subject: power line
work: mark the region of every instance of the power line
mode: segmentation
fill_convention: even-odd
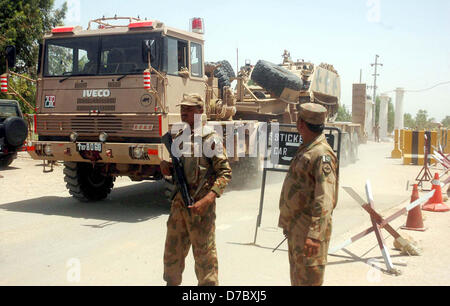
[[[436,88],[436,87],[448,84],[450,84],[450,81],[445,81],[447,82],[442,82],[435,85],[431,87],[425,89],[417,90],[403,90],[406,92],[422,92],[430,90]],[[385,94],[392,93],[396,91],[397,90],[393,90],[389,91],[383,93]]]
[[[404,90],[407,92],[421,92],[430,90],[435,88],[436,87],[443,85],[450,84],[450,81],[445,82],[439,83],[429,88],[424,89],[420,90]]]

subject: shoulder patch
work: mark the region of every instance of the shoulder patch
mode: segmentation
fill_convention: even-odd
[[[331,163],[331,157],[328,155],[323,155],[322,158],[322,162],[325,163]]]
[[[324,173],[327,175],[331,173],[332,169],[330,164],[329,163],[325,163],[327,164],[324,164],[322,168]]]

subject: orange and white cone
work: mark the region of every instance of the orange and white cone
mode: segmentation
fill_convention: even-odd
[[[434,179],[432,181],[432,190],[435,190],[433,197],[429,199],[427,203],[423,205],[422,209],[427,211],[440,212],[445,212],[450,210],[450,207],[449,207],[443,203],[441,185],[439,179],[439,174],[435,173]]]
[[[424,226],[421,210],[420,205],[419,205],[414,208],[408,212],[408,215],[406,225],[402,226],[401,229],[410,230],[421,231],[425,231],[426,229]],[[419,197],[418,184],[414,184],[410,203],[412,203],[418,199],[419,199]]]

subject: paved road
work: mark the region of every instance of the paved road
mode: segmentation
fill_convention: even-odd
[[[161,192],[161,184],[157,182],[132,182],[127,178],[118,178],[112,193],[106,201],[95,203],[80,203],[70,197],[63,181],[62,166],[57,166],[53,173],[42,173],[42,162],[31,160],[26,153],[21,153],[19,158],[8,169],[1,171],[0,184],[0,285],[164,285],[162,261],[169,206]],[[278,215],[278,199],[284,175],[279,173],[269,173],[261,228],[258,229],[257,245],[253,245],[260,192],[259,187],[247,190],[230,190],[218,200],[217,208],[216,239],[218,248],[220,281],[222,285],[289,285],[286,244],[276,254],[271,251],[283,238],[280,230],[276,227]],[[357,163],[341,169],[340,186],[353,186],[363,196],[365,179],[370,178],[377,208],[382,212],[409,199],[410,191],[405,191],[407,180],[413,180],[421,167],[401,166],[401,161],[389,159],[392,143],[369,143],[360,147],[360,159]],[[334,215],[334,230],[331,244],[338,243],[348,237],[348,232],[368,220],[368,215],[340,189],[339,203]],[[183,285],[197,285],[191,252],[187,259]]]

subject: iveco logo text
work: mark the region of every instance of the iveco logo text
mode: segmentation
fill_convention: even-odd
[[[110,95],[111,94],[109,89],[101,89],[97,90],[83,90],[83,98],[96,97],[109,97]]]

